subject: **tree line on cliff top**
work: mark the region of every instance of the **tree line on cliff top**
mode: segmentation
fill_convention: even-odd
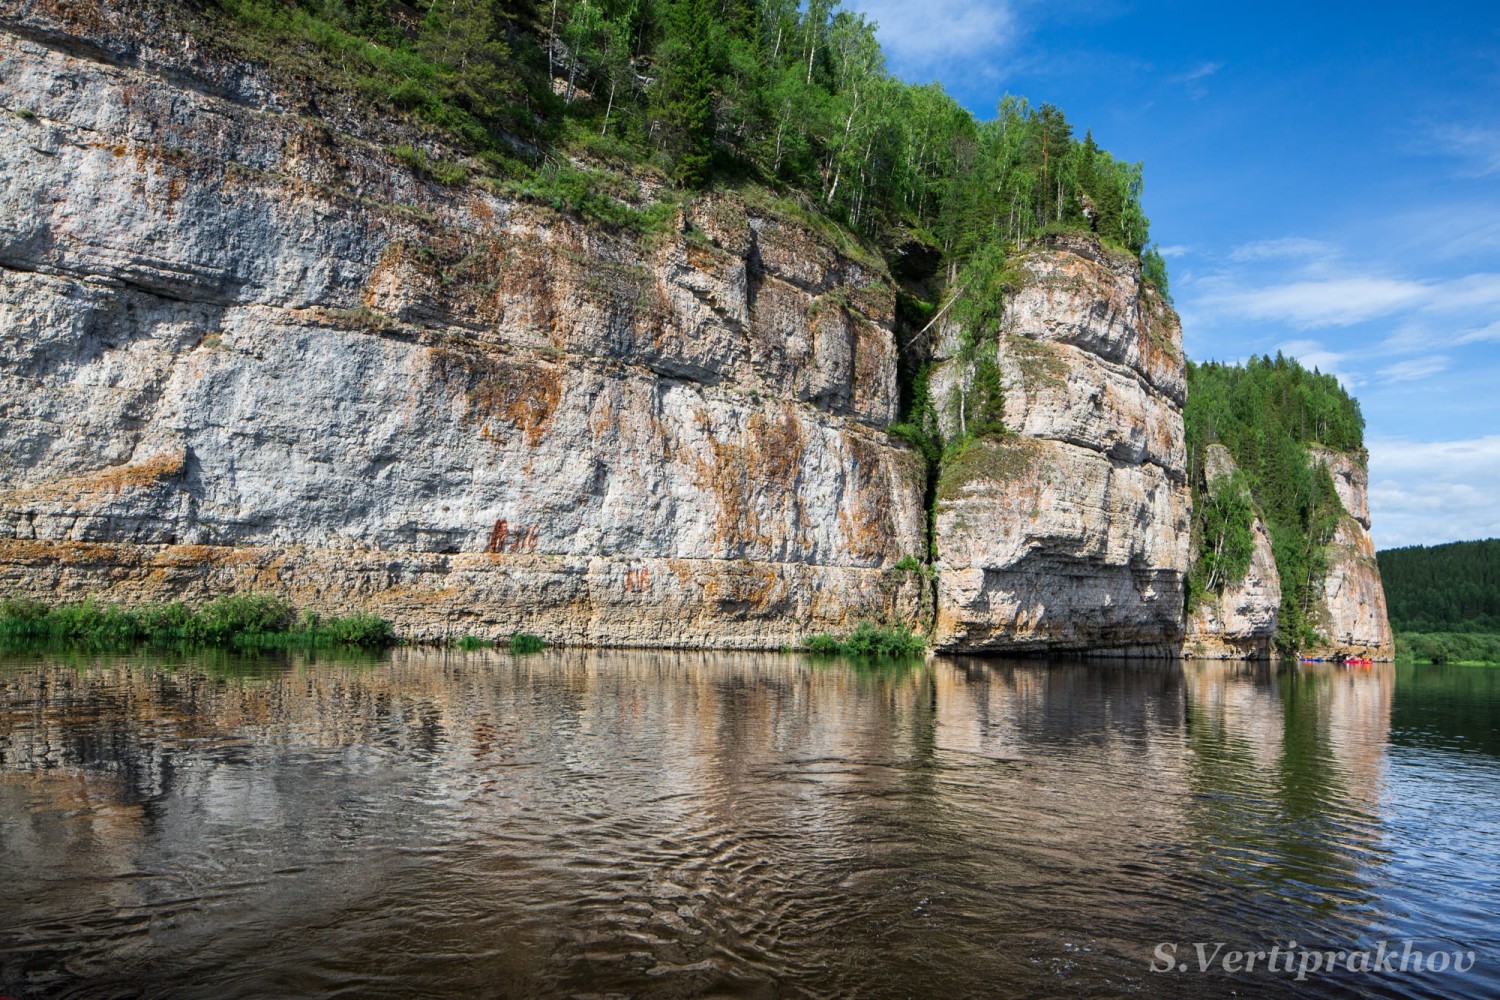
[[[1277,646],[1288,653],[1316,641],[1316,606],[1328,567],[1327,548],[1344,513],[1327,468],[1313,459],[1308,446],[1316,444],[1363,457],[1364,421],[1359,406],[1334,376],[1307,368],[1279,354],[1252,358],[1244,365],[1188,364],[1188,397],[1184,412],[1194,505],[1195,566],[1189,579],[1189,603],[1244,580],[1253,547],[1252,522],[1257,513],[1267,526],[1282,587]],[[1208,484],[1201,469],[1207,445],[1224,444],[1239,468],[1237,475]]]
[[[1013,245],[1049,227],[1087,228],[1142,259],[1149,279],[1165,292],[1165,265],[1149,244],[1149,226],[1141,207],[1142,165],[1115,160],[1087,134],[1080,140],[1060,109],[1006,96],[992,120],[979,122],[936,84],[911,85],[888,74],[872,21],[829,0],[260,0],[210,0],[261,56],[316,72],[317,77],[443,129],[491,173],[564,208],[587,209],[609,185],[578,164],[622,172],[649,165],[685,191],[715,184],[750,183],[793,194],[807,211],[830,218],[881,244],[897,230],[940,248],[951,280],[990,246]],[[454,183],[467,175],[449,164],[433,174]]]

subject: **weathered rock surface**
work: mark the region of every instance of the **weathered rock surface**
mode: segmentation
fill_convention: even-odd
[[[1321,604],[1315,625],[1327,643],[1309,652],[1319,655],[1361,656],[1376,659],[1393,659],[1394,645],[1373,541],[1369,533],[1368,474],[1363,457],[1314,446],[1311,450],[1314,461],[1327,466],[1347,516],[1340,522],[1328,551],[1329,569],[1320,586]]]
[[[1141,283],[1137,263],[1113,255],[1087,236],[1057,238],[1019,263],[1026,277],[1006,306],[991,346],[1004,385],[1007,438],[978,442],[944,470],[938,493],[936,540],[939,561],[937,644],[955,650],[1073,649],[1105,654],[1176,654],[1183,634],[1183,583],[1188,565],[1191,497],[1186,480],[1182,408],[1186,385],[1179,324],[1173,311]],[[961,360],[956,356],[960,331],[950,326],[938,348],[933,392],[950,432],[956,421]]]
[[[1268,658],[1277,628],[1282,591],[1269,533],[1261,518],[1255,517],[1252,527],[1254,546],[1249,567],[1243,580],[1223,587],[1222,592],[1205,596],[1187,619],[1183,651],[1186,656],[1215,659]],[[1211,443],[1204,451],[1204,475],[1210,485],[1235,473],[1236,466],[1226,447]]]
[[[0,588],[56,599],[163,600],[250,589],[280,592],[319,611],[375,610],[414,636],[530,630],[561,642],[772,647],[871,615],[914,621],[928,605],[919,576],[887,568],[925,545],[921,463],[883,430],[896,412],[892,286],[881,269],[848,258],[805,229],[729,196],[699,199],[670,232],[643,238],[529,206],[479,186],[443,189],[392,161],[385,137],[332,127],[265,79],[198,59],[187,39],[130,37],[129,13],[106,8],[58,22],[45,4],[0,15],[0,187]]]

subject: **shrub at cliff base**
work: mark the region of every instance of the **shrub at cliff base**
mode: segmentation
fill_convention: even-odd
[[[882,626],[870,621],[864,621],[859,624],[853,632],[841,638],[825,633],[814,635],[804,640],[804,649],[808,652],[821,655],[838,655],[869,658],[891,658],[921,656],[925,650],[925,639],[904,626]]]
[[[509,650],[515,654],[526,654],[540,652],[546,647],[546,643],[538,636],[528,633],[515,633],[509,640]]]
[[[299,619],[286,601],[267,595],[246,594],[221,597],[195,610],[182,603],[128,608],[91,601],[53,606],[29,599],[0,600],[0,641],[60,641],[105,646],[122,646],[142,643],[265,647],[338,645],[380,647],[396,641],[390,624],[376,615],[364,614],[327,618],[306,611]]]

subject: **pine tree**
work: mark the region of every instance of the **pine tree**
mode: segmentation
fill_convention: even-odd
[[[672,160],[674,179],[686,186],[701,186],[709,177],[714,133],[713,106],[715,75],[713,0],[673,0],[667,11],[663,39],[658,51],[659,76],[654,89],[655,110],[662,134],[662,145]]]

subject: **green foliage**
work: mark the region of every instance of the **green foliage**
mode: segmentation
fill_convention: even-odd
[[[209,29],[248,55],[439,129],[499,177],[524,184],[580,154],[623,169],[663,167],[682,188],[748,181],[793,195],[810,212],[872,237],[902,228],[929,235],[950,265],[963,270],[974,260],[989,268],[1032,236],[1056,229],[1088,229],[1140,256],[1146,250],[1149,226],[1141,209],[1142,167],[1117,161],[1087,136],[1080,142],[1060,109],[1006,96],[992,121],[979,122],[936,84],[910,85],[887,73],[872,21],[829,0],[554,0],[548,6],[522,0],[416,0],[400,5],[376,0],[209,0],[221,17]],[[392,155],[443,184],[463,183],[468,171],[455,162],[430,163],[415,147],[397,147]],[[573,193],[554,202],[580,212],[609,211],[608,202]],[[999,302],[977,281],[962,309],[992,312]],[[1146,255],[1149,276],[1165,294],[1167,278],[1159,255]]]
[[[540,652],[547,647],[545,641],[538,636],[528,633],[516,633],[511,636],[507,645],[512,654],[528,654]]]
[[[389,623],[375,615],[359,613],[345,617],[323,618],[309,611],[296,619],[289,603],[268,595],[245,594],[222,597],[196,610],[182,603],[128,608],[91,601],[53,606],[20,598],[0,602],[0,641],[52,641],[118,648],[141,644],[207,646],[307,646],[338,645],[380,647],[396,641]]]
[[[1391,623],[1396,632],[1433,633],[1473,632],[1500,633],[1500,538],[1480,541],[1459,542],[1429,547],[1416,546],[1380,551],[1378,558]]]
[[[1500,665],[1500,632],[1397,632],[1396,637],[1396,654],[1399,661],[1438,664]]]
[[[1222,477],[1201,493],[1195,508],[1195,533],[1199,541],[1199,557],[1193,570],[1202,592],[1218,592],[1243,580],[1251,562],[1254,549],[1253,525],[1256,513],[1245,473],[1237,472],[1230,476]]]
[[[245,594],[221,597],[200,609],[185,625],[184,637],[191,641],[211,645],[225,644],[238,635],[244,633],[269,633],[287,631],[293,619],[292,607],[286,602],[268,595]]]
[[[821,633],[805,639],[803,648],[807,652],[820,655],[840,655],[865,658],[899,658],[920,656],[925,652],[926,642],[924,637],[903,626],[883,626],[867,620],[862,622],[848,635],[840,638],[827,633]]]
[[[1252,358],[1246,365],[1188,364],[1188,398],[1184,413],[1196,510],[1212,510],[1212,498],[1206,495],[1201,466],[1206,447],[1214,442],[1225,445],[1237,464],[1256,510],[1267,524],[1282,586],[1277,645],[1288,652],[1315,640],[1316,596],[1328,566],[1327,546],[1344,514],[1327,469],[1312,460],[1308,446],[1314,443],[1362,455],[1363,419],[1357,404],[1334,378],[1280,356]],[[1216,564],[1203,565],[1219,536],[1201,521],[1197,527],[1199,566],[1194,573],[1199,588],[1204,587]]]
[[[970,434],[977,437],[997,436],[1005,434],[1004,415],[1004,391],[997,363],[991,353],[987,353],[975,362],[971,389],[973,396],[973,417],[968,428]]]
[[[1164,300],[1170,305],[1173,301],[1169,288],[1169,283],[1166,264],[1157,247],[1154,245],[1144,251],[1141,257],[1141,266],[1142,278],[1154,287]]]
[[[455,645],[458,649],[465,651],[473,651],[490,647],[494,644],[489,641],[474,635],[464,635],[458,639]]]

